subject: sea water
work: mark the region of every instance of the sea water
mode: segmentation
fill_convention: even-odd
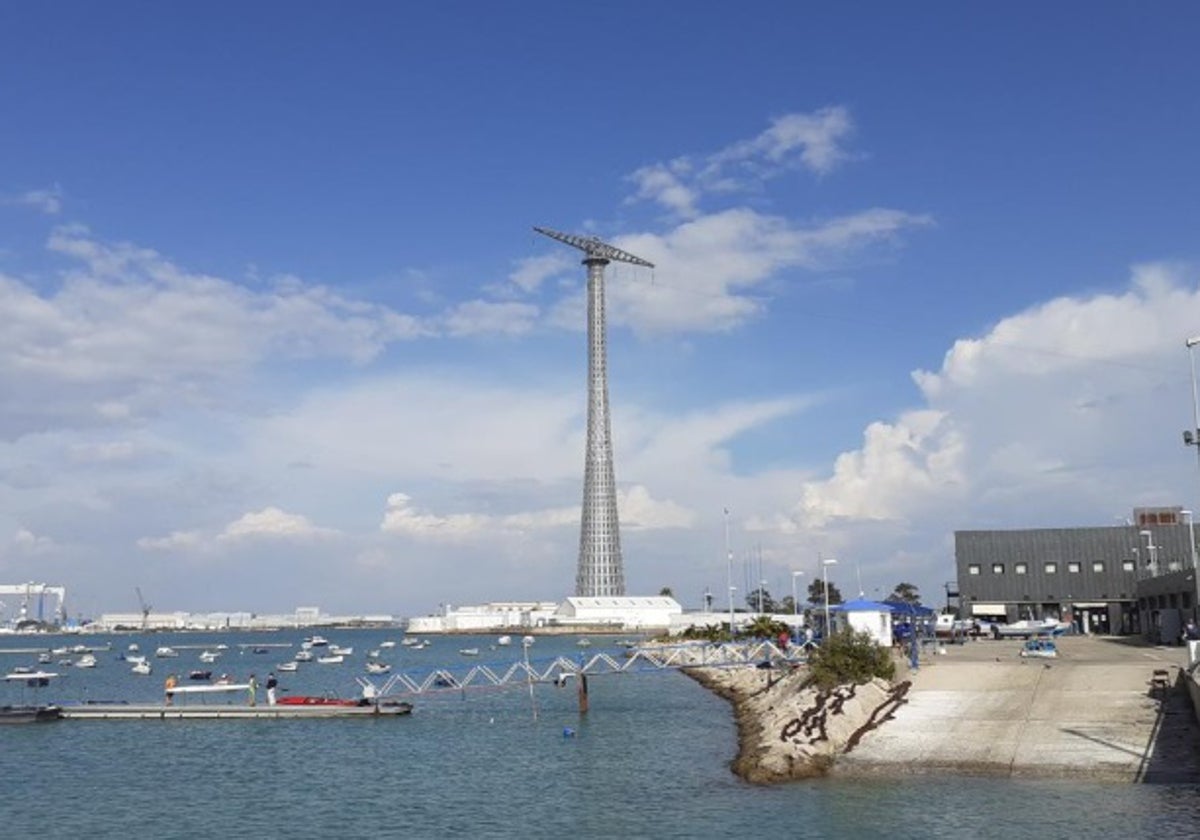
[[[766,787],[744,784],[728,770],[738,745],[728,703],[676,672],[596,676],[589,681],[591,710],[579,715],[574,682],[493,689],[452,690],[413,696],[414,714],[400,718],[312,720],[76,721],[0,727],[0,837],[87,838],[297,837],[486,837],[661,838],[717,836],[991,838],[1020,836],[1193,837],[1200,822],[1200,795],[1195,786],[1029,781],[944,775],[864,780],[831,779]],[[304,634],[283,632],[0,638],[0,647],[112,643],[93,670],[41,666],[65,675],[41,696],[59,701],[118,700],[161,702],[165,676],[202,668],[243,681],[253,672],[261,688],[275,664],[290,659]],[[459,675],[475,664],[501,671],[522,657],[521,647],[497,647],[492,637],[435,637],[427,650],[383,649],[383,659],[418,678],[442,666]],[[330,642],[355,647],[343,666],[304,663],[296,673],[278,673],[281,693],[356,695],[367,652],[400,633],[386,630],[328,631]],[[546,667],[559,654],[575,660],[607,651],[619,659],[622,652],[597,636],[589,648],[576,648],[574,637],[539,637],[528,652],[534,666]],[[216,664],[200,664],[197,649],[181,649],[179,659],[152,659],[156,646],[229,645]],[[137,676],[118,658],[134,640],[155,665],[153,676]],[[3,671],[34,662],[32,655],[0,655]],[[258,654],[238,644],[289,644]],[[479,647],[479,657],[462,657],[458,649]]]

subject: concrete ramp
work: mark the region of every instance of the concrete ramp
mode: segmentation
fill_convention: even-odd
[[[1114,641],[1081,637],[1061,639],[1059,659],[1021,659],[1019,641],[978,641],[948,648],[911,674],[912,688],[893,720],[863,738],[856,748],[838,759],[835,772],[845,774],[955,771],[984,774],[1055,777],[1082,777],[1120,781],[1200,781],[1200,731],[1180,678],[1183,650],[1133,646]]]

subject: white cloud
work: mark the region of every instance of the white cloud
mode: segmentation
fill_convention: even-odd
[[[58,184],[53,187],[29,190],[18,195],[3,199],[1,203],[30,207],[46,215],[58,215],[62,209],[63,190]]]
[[[535,324],[539,313],[538,306],[514,302],[491,302],[480,300],[473,300],[459,304],[443,315],[442,320],[446,334],[453,337],[461,337],[484,334],[518,336],[529,332]]]
[[[54,548],[54,541],[48,537],[38,535],[26,528],[20,527],[14,534],[11,541],[12,548],[19,553],[29,555],[42,554]]]
[[[768,128],[755,137],[741,141],[701,158],[683,156],[666,163],[654,163],[638,168],[628,178],[637,188],[630,201],[646,200],[655,202],[684,218],[700,216],[699,203],[704,195],[749,190],[788,171],[803,168],[819,175],[828,174],[850,157],[841,144],[853,133],[853,121],[846,107],[827,107],[812,113],[790,113],[774,119]]]
[[[167,536],[158,538],[148,537],[139,538],[136,542],[137,547],[145,551],[159,551],[164,552],[197,550],[205,547],[206,541],[203,534],[198,531],[174,531]]]
[[[509,282],[524,293],[533,293],[548,279],[578,266],[578,260],[574,260],[564,251],[556,251],[551,253],[522,259],[518,261],[516,267],[509,276]]]
[[[524,534],[528,532],[579,526],[580,510],[578,505],[502,515],[475,513],[436,514],[418,509],[407,493],[393,493],[388,497],[384,517],[379,529],[388,533],[435,541],[493,540],[502,535]],[[624,530],[652,530],[689,527],[695,520],[694,514],[675,502],[654,500],[645,486],[637,485],[618,491],[618,515]]]
[[[797,269],[817,272],[877,243],[895,243],[903,232],[932,224],[930,216],[883,208],[875,208],[809,225],[742,208],[692,219],[661,235],[647,233],[617,237],[614,244],[658,265],[652,277],[642,269],[631,282],[609,282],[607,291],[610,323],[626,324],[643,333],[731,330],[764,313],[763,286],[782,271]],[[558,304],[552,316],[555,323],[582,328],[582,291]]]
[[[1135,267],[1128,291],[1057,298],[1001,320],[979,338],[957,340],[937,372],[918,370],[913,375],[927,406],[901,414],[894,423],[876,422],[867,427],[862,448],[838,456],[831,476],[804,484],[794,515],[801,526],[822,527],[841,519],[846,527],[887,518],[915,530],[969,528],[1006,522],[1009,526],[1111,524],[1117,514],[1141,503],[1170,504],[1182,501],[1168,476],[1179,470],[1167,464],[1182,460],[1177,429],[1189,425],[1190,394],[1183,339],[1196,332],[1200,310],[1195,271],[1183,266],[1156,264]]]
[[[287,513],[272,505],[260,511],[247,513],[227,526],[217,539],[224,541],[235,541],[249,539],[276,539],[303,540],[328,537],[337,534],[334,530],[317,527],[303,516]]]

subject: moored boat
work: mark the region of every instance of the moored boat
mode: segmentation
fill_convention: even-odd
[[[320,664],[342,664],[344,661],[344,656],[340,655],[328,655],[324,656],[316,657],[316,662]]]

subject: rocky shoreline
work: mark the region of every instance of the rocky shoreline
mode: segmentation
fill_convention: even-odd
[[[763,669],[747,666],[743,667],[696,667],[683,669],[686,675],[731,702],[737,727],[739,750],[731,765],[732,772],[751,783],[768,784],[822,776],[832,770],[839,755],[851,751],[865,734],[891,719],[896,709],[904,703],[911,683],[905,679],[892,684],[879,678],[861,685],[847,684],[824,690],[814,686],[805,667]]]

